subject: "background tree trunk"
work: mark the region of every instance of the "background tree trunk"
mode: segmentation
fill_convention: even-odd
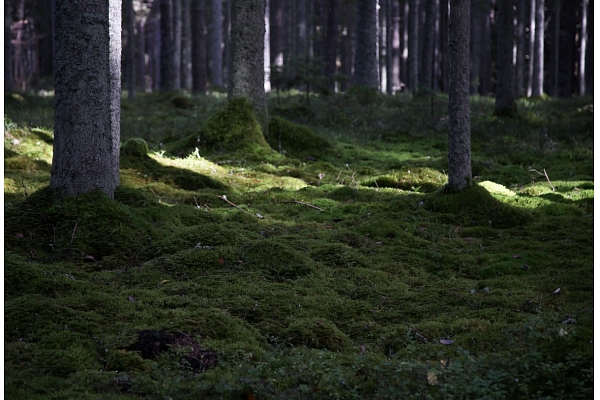
[[[158,0],[160,3],[160,89],[163,91],[171,91],[175,89],[174,59],[173,38],[173,31],[172,4],[172,0]]]
[[[173,34],[172,38],[173,72],[173,90],[181,90],[181,64],[182,42],[182,0],[171,0],[173,5],[172,12],[173,10]]]
[[[532,97],[541,97],[543,93],[544,73],[544,0],[536,0],[535,19],[535,35],[534,58],[532,81]]]
[[[410,15],[410,0],[404,0],[401,9],[401,19],[402,23],[401,38],[401,49],[400,80],[406,88],[408,86],[409,90],[413,90],[410,86],[409,71],[409,53],[410,41],[409,37]]]
[[[449,47],[448,38],[449,28],[448,30],[449,15],[448,11],[449,7],[448,0],[440,0],[440,28],[441,50],[441,60],[440,64],[441,70],[441,90],[446,93],[449,89]]]
[[[325,75],[327,82],[327,89],[333,93],[335,89],[335,81],[337,65],[337,47],[338,34],[337,30],[338,22],[338,10],[339,0],[329,0],[329,4],[327,17],[326,48],[326,58]]]
[[[588,29],[587,31],[588,23],[587,19],[588,15],[588,0],[582,0],[581,25],[580,47],[579,58],[579,96],[584,96],[586,93],[586,55],[588,35]]]
[[[194,22],[192,26],[193,41],[192,42],[192,76],[193,74],[192,84],[193,92],[199,94],[205,94],[207,83],[207,41],[206,36],[205,7],[205,0],[193,0],[192,18]]]
[[[559,94],[559,64],[561,63],[560,56],[560,28],[561,0],[554,0],[552,13],[550,19],[551,24],[550,35],[552,41],[551,46],[550,62],[547,68],[548,69],[549,79],[547,80],[548,94],[556,98]]]
[[[588,95],[593,95],[594,82],[593,78],[594,66],[593,61],[594,45],[593,40],[594,16],[593,1],[589,2],[588,23],[587,25],[588,29],[588,40],[585,54],[586,60],[586,75],[585,79],[586,83],[586,89],[585,93]]]
[[[515,68],[515,88],[514,92],[516,97],[520,97],[524,95],[525,79],[525,53],[526,55],[525,46],[526,42],[525,41],[525,25],[526,7],[525,0],[515,0],[517,10],[516,17],[516,25],[515,29],[516,45],[517,50]]]
[[[408,89],[414,93],[418,90],[419,82],[419,55],[418,51],[419,47],[419,0],[410,0],[409,2],[408,41]]]
[[[265,0],[231,0],[231,66],[228,89],[228,98],[242,97],[247,99],[253,104],[255,113],[263,131],[263,136],[268,137],[268,120],[266,98],[264,87],[264,48],[265,26],[264,22],[265,12]]]
[[[433,88],[433,77],[434,55],[435,24],[435,19],[436,7],[435,0],[425,0],[425,19],[424,30],[425,34],[423,40],[424,41],[422,57],[422,81],[420,82],[420,86],[429,90]]]
[[[182,88],[188,90],[192,90],[192,38],[191,15],[191,0],[182,0],[182,15],[183,19],[182,24],[182,66],[181,70],[182,82]]]
[[[377,49],[377,0],[358,0],[357,15],[356,42],[356,48],[354,78],[354,84],[356,85],[369,87],[377,89],[379,85],[378,72]]]
[[[100,189],[112,198],[119,183],[120,112],[121,66],[121,0],[111,0],[100,2],[75,2],[58,0],[56,8],[56,48],[54,148],[50,186],[59,197],[74,196]]]
[[[497,18],[497,60],[496,65],[497,77],[495,107],[494,114],[498,116],[514,116],[517,112],[517,108],[513,88],[513,67],[512,63],[513,55],[513,4],[509,1],[498,1]]]
[[[126,33],[125,52],[126,59],[124,63],[125,67],[125,80],[127,84],[128,97],[133,100],[136,96],[135,52],[136,54],[135,43],[135,16],[133,8],[133,0],[123,0],[123,20]]]
[[[210,32],[210,73],[211,87],[214,89],[223,87],[223,54],[222,50],[223,34],[222,0],[212,0]]]
[[[449,139],[448,178],[447,191],[453,192],[461,190],[468,186],[472,178],[470,140],[469,72],[469,52],[470,20],[469,16],[470,10],[470,0],[450,0],[449,33],[449,64],[450,70],[449,111]]]
[[[392,42],[392,70],[390,70],[392,87],[392,93],[401,89],[400,84],[400,52],[401,48],[400,41],[400,5],[398,0],[390,0],[391,5],[390,14],[391,12]]]
[[[12,91],[14,88],[13,56],[13,49],[11,41],[12,33],[11,34],[12,14],[12,0],[4,0],[4,84],[5,90]]]

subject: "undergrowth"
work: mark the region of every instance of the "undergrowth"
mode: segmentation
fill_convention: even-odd
[[[244,102],[226,104],[223,98],[186,96],[182,94],[142,95],[136,100],[122,99],[121,185],[111,200],[100,192],[58,201],[48,189],[52,156],[52,98],[5,94],[5,396],[12,399],[229,398],[315,399],[480,398],[591,398],[593,378],[593,99],[519,101],[520,114],[515,119],[493,117],[493,99],[472,97],[473,185],[461,194],[445,194],[447,141],[447,96],[391,97],[355,90],[348,94],[307,98],[291,94],[269,99],[271,120],[266,140]],[[142,353],[143,332],[151,332],[157,345]]]

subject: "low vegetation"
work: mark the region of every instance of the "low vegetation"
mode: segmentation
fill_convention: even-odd
[[[493,117],[493,98],[472,97],[473,185],[461,194],[444,194],[447,146],[447,96],[388,97],[355,88],[350,94],[307,98],[291,91],[269,99],[269,138],[263,138],[246,102],[227,103],[224,97],[191,97],[179,94],[149,95],[122,101],[121,185],[112,200],[99,193],[56,201],[48,187],[52,157],[52,98],[5,93],[4,139],[5,261],[5,397],[13,399],[212,399],[583,398],[591,398],[593,391],[593,99],[518,101],[520,115],[513,119]]]

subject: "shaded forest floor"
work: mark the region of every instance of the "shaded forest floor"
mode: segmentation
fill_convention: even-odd
[[[144,399],[477,398],[591,398],[593,387],[593,99],[519,101],[520,116],[511,120],[492,117],[493,99],[472,97],[472,136],[474,185],[462,194],[444,195],[447,143],[447,97],[387,97],[358,89],[346,95],[318,98],[286,93],[269,99],[271,121],[266,142],[244,102],[227,105],[223,96],[144,95],[122,102],[122,139],[143,138],[147,144],[133,139],[122,145],[120,185],[113,201],[98,193],[55,202],[48,190],[52,149],[52,99],[5,94],[4,140],[5,260],[5,397],[13,399]]]

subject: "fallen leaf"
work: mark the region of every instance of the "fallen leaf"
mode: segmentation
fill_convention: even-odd
[[[560,287],[558,288],[551,293],[553,294],[559,294],[560,290]]]
[[[97,262],[94,258],[94,257],[90,255],[87,255],[83,257],[83,261],[86,262]]]
[[[170,282],[170,280],[164,280],[160,282],[160,284],[164,284],[165,283]]]
[[[434,384],[435,386],[438,382],[438,380],[436,374],[432,371],[430,372],[428,372],[427,377],[428,383],[433,386]]]
[[[129,296],[128,298],[130,302],[134,302],[138,301],[132,296]]]
[[[440,343],[446,345],[450,345],[454,343],[454,340],[448,339],[442,339],[441,338]]]

